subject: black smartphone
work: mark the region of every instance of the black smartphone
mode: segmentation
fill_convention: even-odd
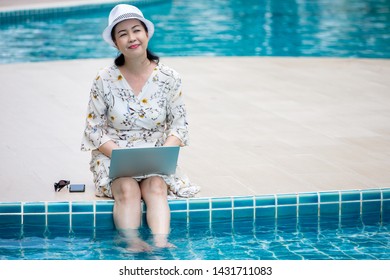
[[[69,188],[69,192],[85,192],[85,184],[70,184]]]

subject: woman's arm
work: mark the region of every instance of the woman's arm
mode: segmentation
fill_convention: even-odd
[[[172,135],[168,137],[165,142],[163,146],[182,146],[182,141],[178,138],[175,136]]]
[[[86,120],[84,133],[82,139],[81,150],[85,151],[89,151],[97,149],[101,146],[110,141],[112,139],[106,134],[105,127],[107,120],[107,103],[104,96],[104,89],[102,80],[99,74],[94,81],[90,93],[90,98],[88,104]]]
[[[169,97],[167,105],[167,127],[166,131],[167,139],[163,146],[184,146],[188,145],[188,124],[186,118],[186,110],[182,94],[181,85],[181,81],[180,76],[176,75],[175,82],[169,94]]]
[[[111,158],[112,150],[117,149],[119,149],[119,146],[115,144],[115,142],[111,140],[110,140],[99,147],[98,150],[105,155],[110,158]]]

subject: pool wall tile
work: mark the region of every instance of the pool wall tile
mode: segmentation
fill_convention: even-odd
[[[254,204],[254,200],[252,196],[248,197],[237,197],[233,198],[233,206],[234,208],[241,207],[249,207],[253,208]]]
[[[321,203],[334,202],[338,202],[340,200],[340,196],[339,192],[321,192],[320,195],[320,201]]]
[[[180,222],[185,222],[186,224],[187,220],[187,212],[183,212],[175,211],[177,212],[173,211],[175,212],[171,212],[171,220],[173,223]]]
[[[75,227],[84,228],[93,227],[94,225],[94,214],[92,213],[88,214],[82,213],[84,214],[72,214],[71,217],[71,222],[72,228],[77,228]]]
[[[361,197],[361,196],[360,192],[354,191],[342,191],[341,194],[341,199],[343,202],[346,201],[360,201]]]
[[[352,219],[353,220],[359,221],[361,217],[361,203],[359,202],[349,202],[347,203],[343,203],[341,206],[341,223],[344,224],[350,224]]]
[[[99,229],[114,229],[115,227],[113,219],[112,213],[96,213],[96,228]]]
[[[319,208],[320,212],[320,217],[331,216],[339,216],[340,207],[338,202],[336,203],[320,204]]]
[[[39,214],[35,215],[36,214],[31,214],[29,215],[24,215],[23,218],[23,224],[26,225],[45,225],[46,223],[46,215]]]
[[[261,220],[262,219],[275,219],[276,217],[276,207],[257,207],[255,212],[256,218],[257,219]]]
[[[212,209],[231,208],[232,208],[232,202],[231,198],[212,198],[212,204],[211,202],[212,208]]]
[[[363,199],[362,204],[362,212],[363,214],[380,213],[381,209],[381,202],[380,200],[372,201],[364,201]]]
[[[375,201],[363,201],[362,204],[362,219],[363,223],[367,225],[370,224],[375,224],[380,223],[381,219],[381,202],[382,201],[379,200]]]
[[[70,218],[69,214],[63,214],[55,213],[53,214],[49,214],[47,217],[47,222],[49,227],[54,227],[58,226],[70,228]]]
[[[298,213],[297,205],[290,205],[286,206],[278,206],[277,209],[277,219],[290,218],[296,218]]]
[[[47,208],[49,213],[69,213],[70,209],[70,206],[69,202],[49,202]]]
[[[28,225],[23,225],[22,229],[23,235],[23,237],[36,237],[38,232],[41,237],[44,236],[49,236],[50,234],[48,230],[45,226],[46,225],[38,224],[26,224]]]
[[[6,202],[4,203],[0,203],[0,214],[5,213],[21,213],[22,206],[21,208],[21,203],[10,203]]]
[[[172,212],[179,211],[186,211],[187,209],[187,204],[186,200],[171,200],[173,201],[169,201],[169,205],[170,209]]]
[[[386,200],[384,200],[382,204],[382,223],[390,223],[390,199]]]
[[[208,221],[210,220],[210,211],[206,210],[204,211],[190,211],[189,214],[189,221],[191,222]]]
[[[387,189],[383,189],[381,190],[382,194],[382,197],[384,200],[389,199],[390,201],[390,188],[385,188]]]
[[[26,213],[45,213],[46,211],[46,207],[44,202],[38,202],[36,203],[30,202],[23,204],[23,212]]]
[[[275,196],[273,195],[266,195],[262,196],[257,196],[255,200],[256,200],[256,206],[275,206]]]
[[[210,203],[209,199],[205,199],[201,198],[203,199],[193,199],[189,204],[189,210],[198,210],[200,209],[205,210],[210,208]]]
[[[240,209],[234,209],[233,215],[233,219],[236,220],[244,219],[246,220],[250,219],[249,220],[253,221],[254,217],[254,212],[253,208],[242,208]]]
[[[341,216],[354,215],[360,215],[361,207],[361,203],[359,202],[349,202],[347,203],[342,203],[341,206]]]
[[[308,204],[313,203],[317,204],[318,202],[318,193],[300,193],[302,194],[298,194],[298,203],[301,204]]]
[[[276,219],[273,217],[269,217],[271,218],[265,218],[257,219],[255,220],[256,226],[266,227],[273,226],[275,225]]]
[[[112,213],[113,209],[114,203],[113,201],[97,201],[95,205],[96,211],[97,212],[108,212]]]
[[[318,216],[318,204],[300,204],[298,207],[298,216],[301,217],[314,217]]]
[[[363,190],[362,193],[362,200],[380,200],[381,198],[381,192],[378,190]]]
[[[330,222],[335,226],[351,218],[366,224],[379,222],[390,223],[390,188],[383,189],[349,190],[288,194],[209,198],[200,198],[169,200],[172,222],[183,223],[194,221],[202,223],[243,220],[247,219],[261,224],[266,221],[282,223],[298,221],[310,227],[310,222],[318,220],[323,224]],[[0,225],[5,225],[48,226],[52,228],[58,227],[69,228],[114,228],[112,213],[114,200],[101,200],[103,201],[49,202],[0,202]],[[146,226],[145,212],[142,221]],[[144,213],[146,205],[142,204]]]
[[[81,212],[86,213],[93,213],[94,211],[94,207],[92,202],[72,202],[71,207],[72,214],[73,213]]]
[[[231,221],[232,219],[232,210],[230,209],[223,209],[221,210],[212,210],[211,213],[212,216],[211,217],[212,222],[227,221]]]
[[[296,205],[297,203],[297,196],[294,194],[279,194],[281,195],[277,195],[277,205]]]
[[[14,215],[1,215],[0,218],[0,225],[3,226],[11,226],[18,225],[22,224],[22,216],[20,215],[16,215],[16,214]]]

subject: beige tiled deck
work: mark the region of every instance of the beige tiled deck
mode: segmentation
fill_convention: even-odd
[[[390,187],[390,79],[390,60],[329,59],[309,58],[266,58],[262,57],[198,58],[163,58],[163,62],[179,71],[183,77],[191,131],[191,145],[181,151],[180,165],[193,181],[202,186],[201,197],[365,188]],[[0,158],[0,201],[85,200],[94,199],[92,177],[88,168],[89,154],[79,151],[79,147],[90,86],[98,69],[112,62],[112,59],[100,59],[0,65],[0,101],[2,105]],[[53,182],[59,179],[68,179],[74,182],[86,183],[87,190],[85,194],[53,193]]]
[[[390,60],[371,60],[347,59],[235,57],[225,58],[163,58],[163,62],[179,71],[183,77],[191,131],[191,145],[181,151],[180,165],[193,181],[203,187],[198,197],[238,195],[365,188],[390,187],[390,79]],[[90,86],[98,69],[111,63],[113,59],[100,59],[0,65],[0,102],[2,106],[0,158],[0,201],[87,200],[95,199],[91,174],[88,168],[89,154],[79,151],[79,147]],[[0,2],[0,10],[87,3],[97,0],[5,0]],[[70,194],[65,190],[59,193],[53,192],[53,183],[60,179],[68,179],[75,183],[85,183],[88,190],[83,194]]]

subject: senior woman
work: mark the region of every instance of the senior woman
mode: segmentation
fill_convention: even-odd
[[[106,196],[114,199],[113,217],[116,228],[126,239],[129,251],[148,251],[152,247],[141,238],[138,231],[141,221],[141,198],[145,203],[147,208],[146,219],[153,236],[155,247],[174,247],[168,240],[170,228],[170,211],[168,203],[168,196],[181,197],[192,197],[199,191],[199,187],[192,184],[185,175],[148,175],[137,177],[123,177],[112,180],[108,177],[111,153],[115,149],[137,147],[164,146],[186,146],[188,141],[188,126],[181,88],[181,79],[179,73],[160,62],[158,57],[148,50],[148,43],[154,32],[154,24],[145,18],[139,9],[131,5],[119,4],[112,9],[109,16],[108,24],[103,33],[103,39],[121,53],[115,60],[115,63],[99,71],[92,85],[81,149],[92,153],[90,168],[93,174],[97,196]]]

